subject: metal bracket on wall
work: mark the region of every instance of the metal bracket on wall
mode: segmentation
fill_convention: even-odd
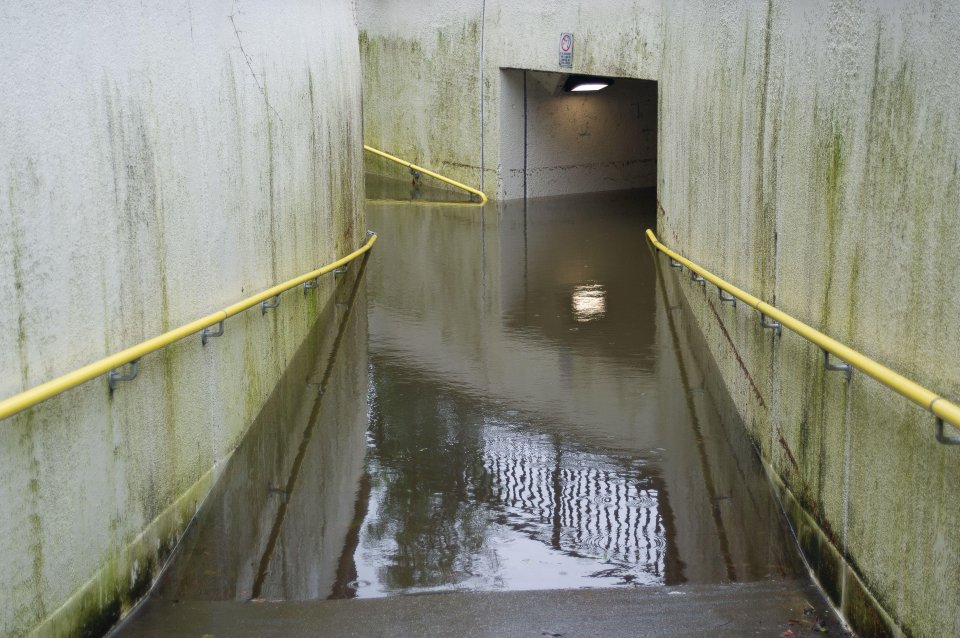
[[[691,281],[701,284],[704,287],[707,281],[700,275],[693,271],[691,271]]]
[[[129,370],[125,375],[118,372],[119,368],[110,371],[107,376],[109,388],[112,392],[116,387],[119,382],[134,380],[138,374],[138,363],[139,359],[135,359],[129,363]]]
[[[217,328],[215,331],[210,327],[204,328],[201,332],[201,340],[202,346],[205,346],[209,338],[219,337],[224,334],[224,321],[222,320],[217,324]]]
[[[319,288],[319,282],[318,278],[314,278],[303,283],[303,293],[305,297],[310,290],[314,290]]]
[[[679,262],[677,261],[672,258],[670,258],[670,266],[674,268],[681,269],[683,268],[683,265]]]
[[[334,275],[337,276],[343,275],[349,271],[349,264],[347,264],[347,265],[340,268],[335,269],[333,272]]]
[[[935,437],[938,442],[945,445],[960,445],[960,436],[947,436],[944,434],[945,426],[943,419],[939,417],[936,417],[935,430]],[[935,403],[942,398],[938,397],[932,400],[929,406],[929,409],[932,413]]]
[[[936,420],[935,435],[938,442],[945,445],[960,445],[960,436],[944,436],[944,422],[941,418],[937,417]]]
[[[838,371],[843,372],[847,380],[850,380],[852,371],[852,367],[849,363],[831,364],[828,350],[822,349],[824,361],[824,369],[831,371]]]
[[[760,311],[760,324],[763,328],[770,329],[774,329],[776,336],[781,336],[782,332],[782,326],[780,322],[772,320],[768,322],[765,315]]]
[[[722,302],[731,302],[734,308],[736,306],[736,299],[734,296],[727,293],[722,289],[718,288],[719,297]]]
[[[261,301],[261,314],[264,315],[268,309],[272,309],[277,308],[280,304],[280,299],[279,295],[276,295],[269,300]]]

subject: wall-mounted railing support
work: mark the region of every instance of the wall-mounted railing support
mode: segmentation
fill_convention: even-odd
[[[945,434],[945,427],[944,420],[938,416],[935,417],[935,437],[938,442],[945,445],[960,445],[960,436],[954,435],[949,436]],[[932,400],[928,409],[932,412],[935,410],[934,405],[942,399],[938,397]],[[956,426],[954,426],[954,431],[956,431]]]
[[[682,270],[683,266],[681,263],[671,258],[670,259],[670,263],[671,267],[675,268],[680,269]]]
[[[314,278],[303,283],[303,292],[304,296],[307,296],[308,292],[315,289],[319,288],[319,282],[317,278]]]
[[[334,276],[341,276],[345,274],[349,271],[349,264],[346,265],[333,271]]]
[[[830,358],[828,350],[822,349],[823,357],[823,365],[826,370],[831,371],[839,371],[844,373],[847,381],[851,379],[852,368],[850,364],[845,362],[838,364],[834,364],[830,363]]]
[[[115,390],[117,385],[121,382],[130,381],[134,380],[138,374],[138,363],[139,359],[134,359],[127,364],[128,371],[125,373],[118,372],[119,369],[110,370],[107,376],[108,384],[111,392]]]
[[[721,302],[731,302],[734,308],[737,305],[735,297],[725,292],[722,288],[718,288],[718,292],[719,296]]]
[[[210,327],[204,328],[201,332],[201,341],[202,347],[206,345],[208,339],[223,336],[224,332],[224,321],[222,320],[217,324],[217,328],[215,331]]]
[[[702,276],[695,272],[691,270],[691,281],[698,283],[705,287],[706,281]]]
[[[679,264],[717,287],[760,313],[760,325],[764,328],[774,329],[779,337],[782,326],[819,347],[824,354],[824,365],[826,369],[844,372],[848,380],[854,368],[930,412],[936,417],[935,434],[938,443],[960,446],[960,435],[945,435],[945,423],[960,432],[960,406],[954,403],[846,345],[711,273],[661,243],[651,229],[645,232],[653,247],[668,257],[672,266]],[[835,365],[830,363],[830,354],[844,363]]]
[[[279,295],[275,295],[268,300],[265,300],[260,303],[261,310],[261,314],[265,315],[268,309],[274,309],[280,306],[280,299]]]
[[[954,436],[945,436],[944,431],[944,421],[940,418],[936,418],[935,432],[936,440],[940,443],[946,445],[960,445],[960,436],[952,435]]]
[[[762,328],[774,330],[776,336],[781,336],[782,332],[782,326],[780,322],[773,320],[768,322],[766,316],[763,312],[759,312],[759,321]]]

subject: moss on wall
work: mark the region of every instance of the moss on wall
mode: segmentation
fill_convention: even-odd
[[[363,242],[364,224],[359,53],[351,6],[346,2],[315,4],[294,16],[254,5],[237,14],[221,1],[191,8],[128,3],[51,11],[46,0],[35,0],[12,9],[17,28],[0,45],[10,64],[3,80],[22,89],[1,92],[5,115],[0,131],[0,290],[12,302],[0,308],[0,369],[12,372],[0,379],[5,398],[336,259]],[[216,475],[268,398],[335,291],[326,283],[308,296],[288,291],[280,307],[262,316],[256,309],[227,320],[224,335],[201,346],[198,334],[141,359],[137,379],[110,391],[104,379],[94,379],[3,422],[0,433],[0,590],[6,593],[0,612],[0,635],[100,635],[146,592]],[[56,49],[80,64],[51,69],[37,52]],[[53,47],[44,37],[53,33],[87,33],[91,37]]]
[[[413,38],[379,36],[373,37],[361,30],[360,44],[363,73],[365,142],[411,162],[431,169],[455,180],[470,184],[480,184],[480,105],[477,96],[479,84],[479,23],[465,18],[462,23],[438,30],[434,41],[425,43]],[[392,170],[386,160],[370,159],[366,165],[380,174],[389,175]]]
[[[960,295],[960,267],[951,250],[960,236],[956,168],[960,150],[960,95],[957,91],[959,52],[947,45],[960,20],[954,12],[931,23],[931,6],[852,5],[821,2],[802,9],[786,3],[670,6],[666,8],[660,115],[660,232],[668,245],[734,283],[947,397],[960,397],[960,380],[947,345],[960,338],[960,319],[941,313]],[[856,629],[866,635],[951,635],[960,631],[958,557],[945,549],[960,542],[960,509],[948,496],[960,475],[960,456],[932,439],[932,416],[856,371],[850,381],[823,368],[821,351],[791,333],[775,339],[757,325],[755,317],[719,315],[689,294],[693,311],[716,356],[729,391],[777,480],[801,543],[821,581]]]

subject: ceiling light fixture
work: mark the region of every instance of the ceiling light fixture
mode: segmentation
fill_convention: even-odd
[[[613,79],[604,77],[580,75],[570,75],[567,79],[564,85],[564,91],[569,92],[594,92],[606,88],[614,83]]]

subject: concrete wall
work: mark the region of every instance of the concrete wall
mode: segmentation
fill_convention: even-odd
[[[960,395],[960,382],[954,348],[960,340],[960,262],[957,258],[960,148],[960,9],[954,2],[664,2],[664,51],[660,76],[660,233],[668,245],[795,316],[955,401]],[[777,476],[804,549],[824,585],[863,635],[902,631],[916,636],[960,635],[960,502],[953,493],[960,482],[960,450],[936,444],[930,414],[859,373],[847,384],[841,374],[824,372],[819,351],[791,333],[778,338],[758,326],[756,313],[717,304],[716,293],[685,284],[683,288],[741,414]],[[872,595],[884,612],[869,609]]]
[[[325,263],[359,245],[363,238],[360,83],[356,24],[351,2],[179,2],[150,5],[124,0],[108,4],[33,0],[0,7],[0,206],[0,396],[7,397]],[[168,552],[331,295],[331,282],[313,295],[289,293],[275,312],[248,312],[227,322],[225,335],[201,347],[197,336],[141,360],[139,377],[110,394],[105,380],[95,380],[0,424],[0,634],[76,634],[108,627],[150,584],[158,564]]]
[[[559,34],[574,32],[574,73],[656,80],[659,67],[661,20],[659,0],[604,0],[588,3],[560,3],[543,0],[520,3],[497,0],[430,0],[423,2],[397,2],[393,0],[361,0],[359,7],[363,69],[365,142],[479,188],[491,196],[505,197],[500,152],[500,130],[502,83],[501,68],[559,72]],[[387,171],[382,159],[369,159],[370,170]]]

